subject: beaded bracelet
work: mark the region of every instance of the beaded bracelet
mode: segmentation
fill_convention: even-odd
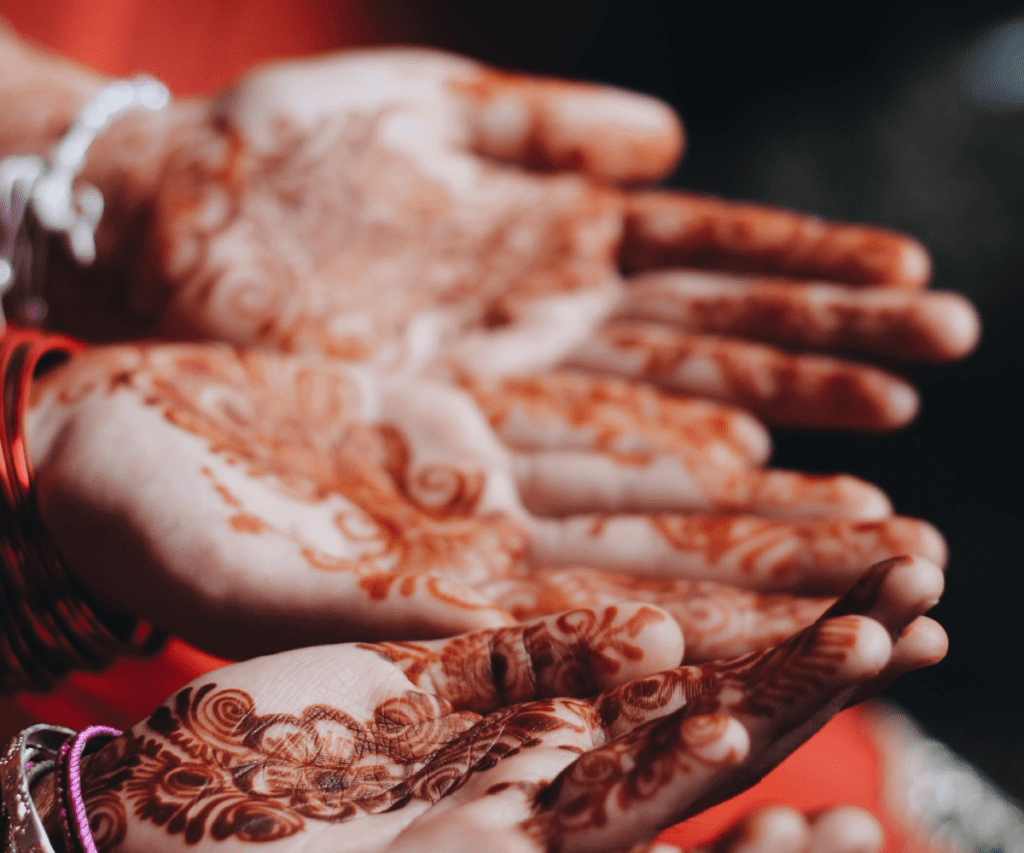
[[[10,327],[0,336],[0,695],[27,689],[43,691],[51,688],[72,669],[102,669],[121,653],[149,654],[158,650],[165,637],[144,623],[107,613],[87,601],[83,590],[66,566],[45,529],[35,497],[31,465],[22,430],[32,376],[44,358],[65,357],[81,350],[82,344],[66,337]]]
[[[81,760],[87,750],[93,751],[122,734],[122,730],[100,725],[95,725],[86,728],[62,745],[57,761],[55,793],[61,816],[61,827],[66,849],[71,853],[98,853],[89,823],[81,787]]]
[[[32,796],[32,785],[42,776],[55,769],[62,745],[76,735],[72,730],[40,724],[27,728],[13,739],[0,761],[0,790],[3,808],[0,812],[0,835],[4,842],[4,851],[35,851],[39,853],[54,853]]]
[[[54,803],[60,814],[60,824],[66,853],[98,853],[89,823],[81,785],[81,760],[87,752],[93,752],[122,733],[119,729],[103,726],[90,726],[78,733],[62,727],[39,724],[23,730],[12,741],[0,761],[0,834],[3,840],[5,853],[55,853],[33,798],[32,787],[42,776],[54,772]]]

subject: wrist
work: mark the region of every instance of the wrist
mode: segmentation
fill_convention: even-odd
[[[96,231],[97,263],[126,265],[140,225],[149,219],[168,158],[181,128],[196,120],[202,113],[202,107],[196,102],[169,103],[162,110],[133,109],[117,117],[97,135],[88,152],[79,180],[95,186],[102,194],[104,201],[103,214]],[[57,249],[67,254],[67,246],[62,243]]]

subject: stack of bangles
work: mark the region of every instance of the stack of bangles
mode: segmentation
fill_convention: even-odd
[[[0,338],[0,696],[27,690],[44,691],[51,689],[72,670],[100,670],[122,653],[150,654],[158,650],[164,636],[146,624],[108,612],[87,601],[83,590],[66,566],[43,525],[35,495],[31,466],[22,428],[32,377],[39,369],[80,350],[83,346],[72,339],[9,326]]]
[[[0,837],[4,838],[4,853],[54,853],[43,819],[36,807],[32,789],[47,776],[53,774],[53,814],[58,816],[63,843],[62,849],[72,853],[98,853],[86,811],[81,784],[81,761],[86,753],[94,751],[123,732],[104,726],[91,726],[78,733],[61,727],[36,725],[21,732],[11,743],[0,761],[0,785],[3,791],[3,809],[0,813]]]
[[[0,337],[0,635],[0,695],[50,689],[73,669],[102,669],[121,653],[149,654],[159,650],[164,635],[142,622],[110,614],[87,601],[79,584],[69,572],[42,524],[33,487],[32,469],[22,429],[32,379],[36,372],[82,349],[82,344],[69,338],[8,326]],[[32,787],[50,772],[55,772],[55,804],[60,813],[66,850],[96,853],[81,794],[80,763],[85,747],[120,734],[118,730],[95,725],[78,734],[67,729],[41,725],[24,730],[11,744],[0,763],[3,808],[0,812],[0,835],[4,840],[4,851],[54,851],[32,799]]]

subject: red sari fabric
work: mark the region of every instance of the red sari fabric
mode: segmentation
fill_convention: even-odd
[[[0,0],[0,14],[26,38],[80,63],[117,77],[144,70],[161,78],[178,97],[209,93],[221,88],[256,63],[278,58],[312,54],[334,49],[409,40],[416,35],[397,21],[383,21],[371,2],[356,0],[59,0]],[[856,709],[841,714],[783,764],[750,791],[663,833],[660,840],[685,848],[705,843],[720,835],[741,816],[760,804],[785,803],[809,812],[844,804],[859,805],[877,814],[887,829],[887,853],[913,849],[884,806],[881,789],[882,760],[864,714]],[[178,641],[171,641],[155,660],[121,660],[104,674],[76,674],[50,697],[24,696],[0,704],[0,735],[5,743],[18,729],[40,720],[76,729],[99,723],[125,728],[146,717],[162,700],[193,679],[225,663]]]

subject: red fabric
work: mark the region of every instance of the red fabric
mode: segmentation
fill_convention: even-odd
[[[306,55],[339,48],[373,44],[395,38],[397,31],[384,25],[373,12],[373,4],[354,0],[34,0],[0,0],[0,15],[28,39],[89,67],[119,78],[143,70],[160,78],[179,96],[203,94],[219,90],[252,65],[276,58]]]

